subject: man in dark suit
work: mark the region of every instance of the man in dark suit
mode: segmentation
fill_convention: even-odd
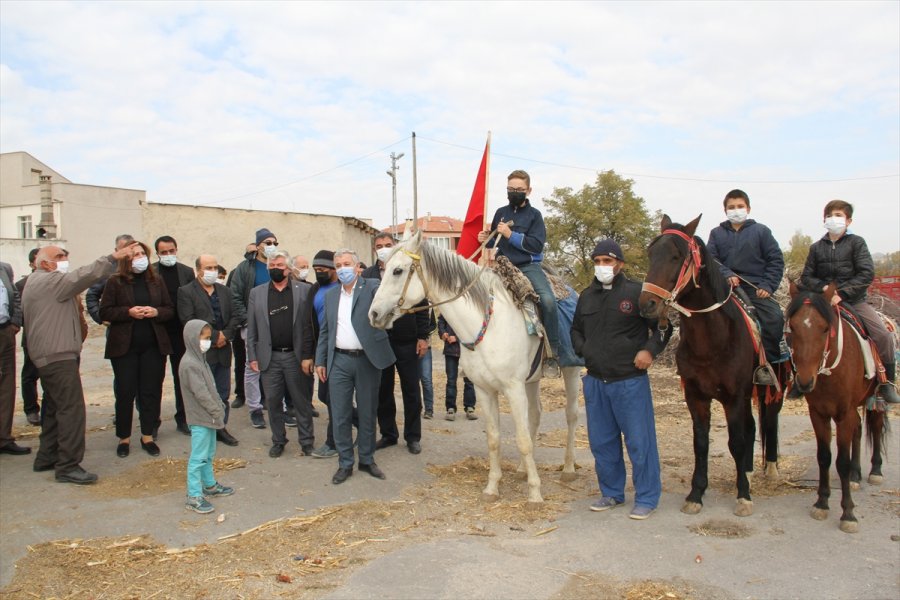
[[[8,263],[0,262],[0,453],[19,455],[30,454],[31,448],[18,446],[12,434],[15,401],[16,353],[16,335],[23,324],[23,316],[19,293],[13,283],[13,269]]]
[[[298,438],[304,455],[310,456],[314,449],[314,437],[310,388],[307,378],[311,376],[314,356],[313,333],[311,329],[309,296],[310,284],[290,277],[289,253],[279,249],[268,260],[270,282],[255,286],[250,292],[247,309],[247,334],[246,347],[248,364],[253,371],[260,373],[260,379],[268,409],[273,444],[268,455],[274,458],[281,456],[287,441],[282,403],[286,390],[294,401],[287,413],[297,420]]]
[[[396,359],[386,332],[372,327],[368,318],[369,307],[380,283],[378,279],[365,279],[358,276],[357,269],[359,259],[353,250],[342,249],[335,252],[334,261],[340,285],[329,290],[325,296],[325,317],[322,323],[316,351],[316,371],[321,381],[328,381],[335,442],[339,455],[339,467],[332,479],[333,484],[343,483],[352,474],[354,462],[352,434],[352,420],[354,392],[358,411],[358,430],[359,468],[382,480],[386,476],[374,462],[375,442],[375,428],[378,406],[378,392],[381,376],[381,370],[391,365]]]
[[[155,242],[155,248],[159,261],[151,266],[155,273],[162,278],[165,284],[173,306],[177,306],[179,288],[190,283],[195,280],[194,270],[178,261],[177,256],[178,249],[176,240],[172,236],[162,235]],[[185,352],[185,348],[183,340],[183,327],[180,319],[172,319],[165,324],[172,348],[172,354],[168,355],[173,377],[176,412],[174,416],[177,430],[186,435],[190,435],[190,430],[187,426],[182,393],[180,388],[179,371],[180,361]]]
[[[193,319],[203,320],[209,324],[212,330],[211,339],[211,346],[206,353],[206,359],[212,372],[217,391],[224,405],[226,425],[229,417],[229,406],[228,399],[230,392],[232,351],[230,342],[234,337],[237,327],[237,316],[233,310],[230,290],[217,282],[218,274],[218,265],[216,257],[209,255],[200,255],[195,262],[197,274],[192,282],[179,288],[177,306],[179,319],[184,324]],[[216,439],[230,446],[238,446],[238,441],[224,428],[216,430]]]

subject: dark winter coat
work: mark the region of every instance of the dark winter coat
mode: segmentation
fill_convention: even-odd
[[[812,244],[801,277],[801,284],[804,289],[819,292],[828,284],[833,282],[837,283],[841,299],[853,305],[866,300],[868,286],[873,282],[875,273],[874,264],[866,243],[862,237],[847,233],[833,243],[827,234],[823,238]]]
[[[710,253],[720,264],[720,270],[725,277],[739,276],[753,284],[771,293],[778,289],[784,273],[784,260],[782,252],[770,229],[751,219],[746,221],[739,230],[735,230],[729,221],[725,221],[711,231],[707,248]]]

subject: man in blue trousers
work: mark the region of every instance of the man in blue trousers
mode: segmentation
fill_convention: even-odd
[[[624,257],[620,246],[610,238],[598,242],[592,256],[595,266],[595,278],[579,298],[571,331],[574,351],[585,359],[587,374],[583,379],[588,434],[602,496],[590,506],[592,511],[605,511],[623,503],[626,474],[621,440],[623,436],[632,466],[635,495],[634,507],[629,516],[638,520],[646,519],[656,508],[661,494],[660,468],[651,393],[647,369],[671,337],[671,327],[661,333],[656,322],[640,316],[638,306],[641,284],[627,278],[622,272]]]

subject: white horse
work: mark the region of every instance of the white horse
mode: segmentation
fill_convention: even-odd
[[[374,327],[389,328],[404,311],[426,298],[434,305],[439,305],[441,313],[456,333],[461,345],[460,363],[466,375],[474,384],[478,401],[483,405],[486,418],[490,468],[488,483],[483,492],[486,501],[499,498],[499,482],[501,478],[498,392],[508,399],[515,424],[517,445],[521,455],[520,469],[527,474],[529,503],[542,503],[540,480],[533,457],[533,449],[541,413],[538,388],[541,371],[539,337],[528,334],[522,310],[516,307],[511,296],[497,276],[456,254],[431,245],[418,233],[399,244],[386,263],[382,281],[370,307],[369,320]],[[574,446],[580,367],[563,367],[566,385],[568,434],[562,480],[570,480],[575,478]]]

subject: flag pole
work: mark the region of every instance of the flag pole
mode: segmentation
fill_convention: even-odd
[[[416,142],[416,133],[412,131],[412,151],[413,173],[413,229],[414,231],[418,229],[417,210],[418,206],[417,199],[417,165]]]
[[[486,220],[488,213],[488,204],[490,173],[490,156],[491,132],[489,129],[487,137],[487,142],[485,180],[484,208],[483,219],[483,230],[485,229],[487,224]]]

